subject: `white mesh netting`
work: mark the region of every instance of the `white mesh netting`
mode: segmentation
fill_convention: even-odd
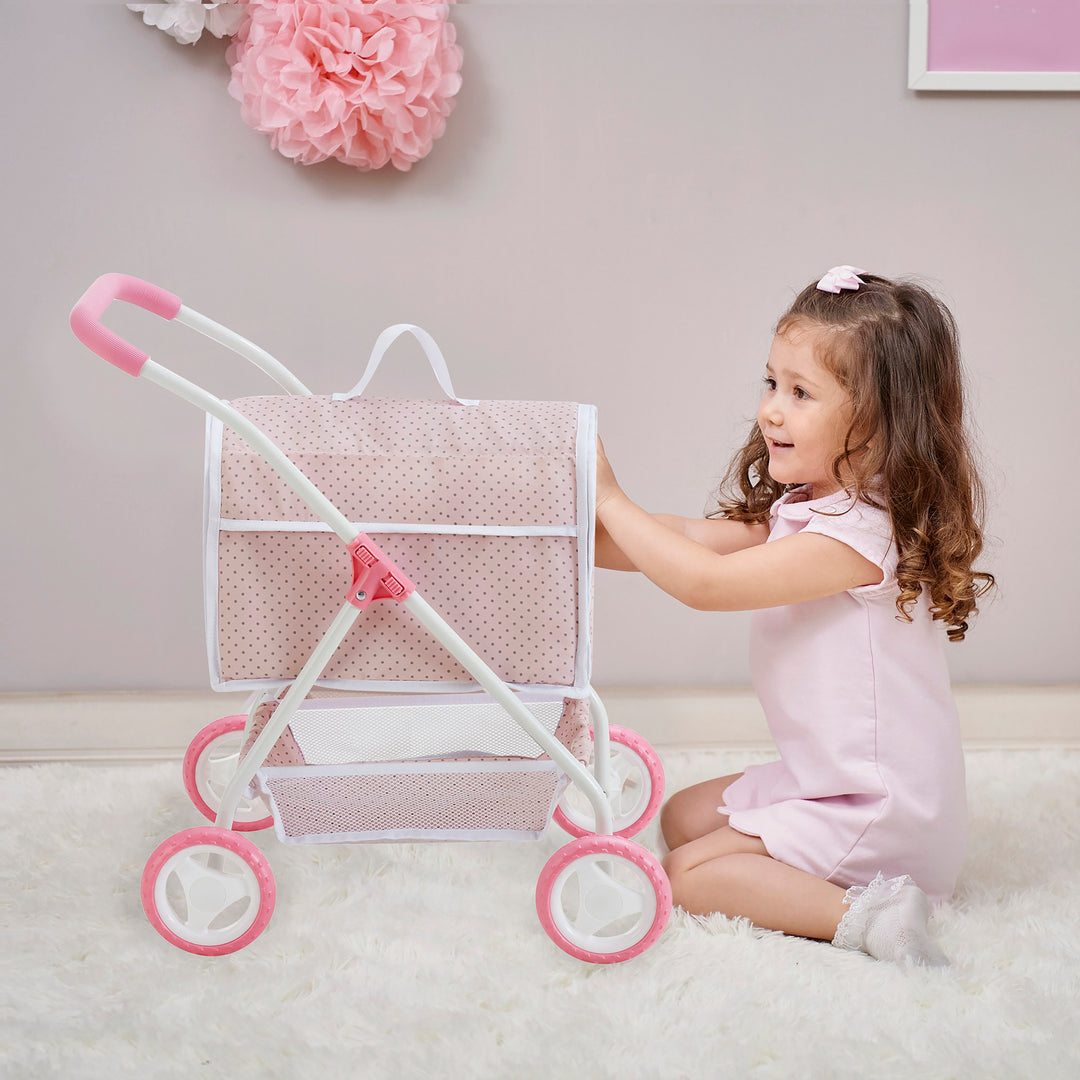
[[[345,768],[329,774],[326,767],[266,768],[259,772],[272,800],[279,839],[295,843],[364,841],[368,840],[537,838],[546,829],[560,785],[559,771],[551,761],[502,761],[458,759],[451,762],[393,763]]]

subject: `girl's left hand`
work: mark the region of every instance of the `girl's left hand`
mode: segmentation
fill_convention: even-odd
[[[599,510],[603,503],[621,491],[611,466],[607,458],[602,441],[598,435],[597,440],[597,474],[596,497],[596,509]]]

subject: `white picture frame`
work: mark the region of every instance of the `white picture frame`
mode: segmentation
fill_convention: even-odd
[[[1080,71],[997,71],[993,70],[959,71],[930,69],[928,64],[930,23],[929,14],[930,0],[909,0],[909,33],[908,88],[915,90],[976,91],[1080,91]]]

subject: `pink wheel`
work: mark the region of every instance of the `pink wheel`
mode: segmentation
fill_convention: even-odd
[[[592,836],[577,839],[559,850],[546,864],[537,885],[536,902],[539,919],[554,943],[570,955],[592,963],[617,963],[641,954],[660,936],[669,918],[672,905],[670,884],[657,858],[625,837]]]
[[[613,816],[614,835],[625,837],[635,836],[652,820],[662,804],[665,786],[664,771],[657,754],[645,739],[629,729],[611,726],[609,730],[609,741],[611,789],[609,795]],[[571,783],[561,796],[553,816],[555,821],[572,836],[581,837],[594,834],[596,830],[595,813],[591,804],[579,789]]]
[[[216,820],[225,788],[239,766],[243,742],[243,734],[247,718],[243,714],[223,717],[203,728],[192,741],[185,755],[183,767],[184,786],[196,808],[212,823]],[[232,827],[239,831],[256,831],[272,826],[273,819],[263,798],[257,795],[251,798],[241,798]]]
[[[275,905],[275,886],[269,865],[260,850],[245,837],[223,828],[204,826],[183,831],[166,840],[153,852],[144,869],[141,890],[142,904],[151,924],[165,939],[183,950],[206,956],[222,955],[242,949],[258,936],[268,923]]]

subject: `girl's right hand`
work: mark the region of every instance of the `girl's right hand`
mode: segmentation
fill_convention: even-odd
[[[622,492],[620,488],[603,446],[602,440],[597,436],[597,469],[596,492],[596,509],[598,513],[605,501]]]

